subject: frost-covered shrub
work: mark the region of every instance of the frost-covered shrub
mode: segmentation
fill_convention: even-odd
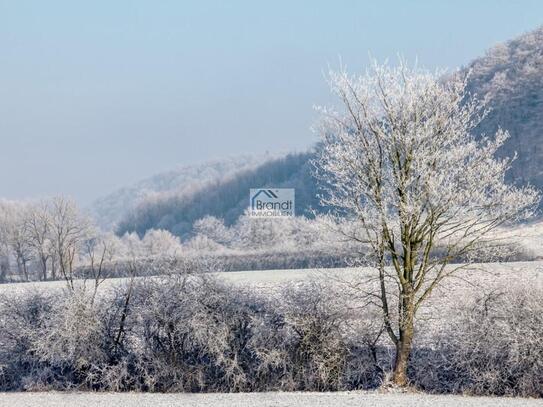
[[[83,383],[93,386],[94,382],[93,372],[100,369],[108,360],[108,355],[104,345],[104,330],[99,310],[91,300],[90,296],[84,291],[76,291],[68,293],[52,307],[50,314],[43,322],[39,329],[34,330],[31,335],[32,345],[31,349],[40,362],[46,363],[59,376],[56,381],[65,381],[76,387]]]
[[[135,369],[140,377],[141,388],[153,391],[236,391],[248,387],[250,355],[246,347],[250,332],[251,312],[250,306],[257,306],[246,301],[241,292],[233,294],[215,280],[201,275],[179,275],[161,280],[148,280],[135,287],[131,315],[127,322],[131,330],[127,340],[136,365]]]
[[[260,326],[252,340],[252,344],[260,360],[259,373],[268,377],[268,383],[278,383],[274,388],[285,390],[302,390],[325,391],[375,387],[379,381],[380,371],[373,356],[371,344],[360,339],[365,335],[376,340],[380,333],[374,331],[366,315],[351,307],[348,298],[328,283],[310,281],[287,287],[272,299],[276,313],[270,316],[274,319],[273,323],[260,322]]]
[[[290,373],[295,388],[301,390],[336,390],[343,387],[343,375],[346,365],[346,360],[349,353],[349,345],[343,333],[346,316],[346,310],[343,305],[334,294],[318,283],[312,282],[293,288],[286,289],[281,298],[283,302],[282,308],[287,325],[292,332],[292,338],[289,351]]]
[[[40,363],[33,349],[35,333],[43,328],[45,319],[51,314],[55,301],[53,297],[39,292],[32,292],[22,296],[5,295],[0,298],[0,387],[5,390],[21,389],[26,378],[32,375],[40,369]]]
[[[104,387],[102,378],[114,360],[110,337],[106,307],[113,309],[110,298],[105,296],[94,303],[92,296],[83,291],[66,290],[49,295],[33,292],[17,297],[7,294],[0,302],[0,364],[0,385],[3,390],[84,389],[100,389]]]
[[[368,387],[369,381],[359,371],[375,379],[377,370],[368,348],[359,347],[351,349],[353,343],[346,337],[345,326],[347,310],[334,294],[321,285],[311,283],[288,289],[274,297],[259,296],[222,283],[205,274],[180,274],[161,279],[144,280],[133,287],[130,309],[125,325],[126,333],[122,346],[125,350],[124,365],[114,368],[126,377],[132,372],[131,380],[123,380],[128,389],[151,391],[254,391],[277,390],[335,390],[356,387]],[[105,388],[114,389],[119,387],[118,383],[107,383]],[[117,380],[113,374],[110,380]]]
[[[102,292],[95,298],[84,291],[67,290],[48,296],[36,292],[18,296],[10,295],[0,298],[0,390],[19,390],[70,389],[116,391],[162,391],[209,392],[293,390],[333,391],[377,387],[391,369],[394,352],[383,330],[381,317],[375,309],[364,305],[344,286],[321,282],[301,282],[279,290],[257,292],[228,285],[207,273],[191,273],[187,271],[154,278],[132,279],[108,293]],[[543,309],[541,288],[520,284],[498,290],[477,299],[458,303],[443,320],[428,320],[433,328],[418,333],[409,376],[413,384],[426,391],[440,393],[462,393],[543,397]]]
[[[543,397],[543,302],[543,290],[541,288],[516,285],[483,296],[476,301],[461,305],[447,323],[444,330],[434,339],[432,348],[418,349],[412,356],[414,368],[411,373],[415,383],[427,391],[442,392],[458,392],[481,395],[497,395]]]

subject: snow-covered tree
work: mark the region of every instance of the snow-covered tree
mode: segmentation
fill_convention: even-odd
[[[35,258],[39,264],[40,273],[43,280],[47,280],[48,274],[48,263],[51,262],[51,276],[54,280],[56,272],[54,262],[52,262],[53,254],[53,248],[50,234],[51,230],[51,219],[47,200],[36,204],[30,205],[25,213],[23,228],[30,238],[30,245],[33,250]]]
[[[24,226],[25,224],[26,213],[28,209],[26,205],[21,207],[16,207],[13,216],[13,221],[10,226],[8,240],[9,244],[16,262],[18,274],[25,280],[29,281],[29,262],[33,259],[34,255],[32,240],[32,236]]]
[[[233,238],[233,234],[231,229],[225,226],[224,220],[208,215],[194,222],[193,228],[196,235],[200,235],[205,237],[221,245],[225,245],[230,244]]]
[[[10,246],[10,238],[13,222],[13,205],[9,202],[4,200],[0,200],[0,282],[5,280],[10,268],[10,255],[11,251]]]
[[[73,288],[73,284],[74,272],[77,260],[85,241],[91,237],[93,232],[90,220],[82,214],[74,201],[63,197],[56,197],[51,200],[50,209],[50,237],[54,254],[58,260],[60,272],[70,288]]]
[[[143,247],[147,256],[174,256],[180,252],[181,248],[181,243],[179,238],[168,231],[151,229],[152,230],[147,231],[142,241]]]
[[[440,74],[409,67],[402,60],[397,67],[375,64],[369,72],[360,76],[350,76],[343,70],[330,75],[331,88],[343,104],[340,111],[322,108],[322,147],[315,163],[317,176],[323,181],[327,192],[322,198],[322,203],[338,209],[338,216],[352,215],[361,226],[349,237],[370,247],[370,259],[379,279],[378,292],[368,293],[379,298],[387,333],[397,348],[392,382],[402,386],[408,384],[407,368],[414,335],[414,318],[421,305],[442,281],[464,265],[450,265],[455,259],[468,259],[473,251],[492,244],[492,232],[504,223],[529,217],[539,201],[539,193],[531,187],[515,187],[504,183],[504,176],[512,160],[495,158],[495,153],[509,135],[500,129],[492,138],[475,139],[473,130],[485,115],[484,104],[467,93],[465,80],[459,76],[443,82]]]

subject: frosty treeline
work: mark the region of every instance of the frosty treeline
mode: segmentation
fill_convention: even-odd
[[[38,278],[42,280],[61,278],[69,280],[73,275],[77,263],[84,257],[93,255],[96,248],[94,244],[98,235],[90,220],[81,213],[73,201],[59,197],[33,204],[0,201],[0,277],[3,281],[11,271],[13,262],[20,278],[27,281],[32,278]],[[104,251],[102,256],[106,257],[108,253]]]
[[[59,197],[39,202],[0,201],[0,282],[26,281],[69,280],[85,277],[99,266],[101,278],[126,277],[131,273],[130,266],[136,259],[140,264],[136,271],[137,275],[151,275],[163,272],[163,266],[166,262],[173,268],[195,267],[204,272],[282,269],[323,268],[365,265],[368,259],[361,254],[368,252],[368,247],[345,236],[345,230],[357,228],[356,222],[342,218],[340,231],[336,220],[320,215],[314,218],[256,219],[243,214],[234,224],[227,226],[223,219],[207,215],[193,223],[191,236],[183,240],[167,230],[149,229],[141,237],[135,232],[119,235],[103,231],[70,199]],[[499,250],[488,253],[483,250],[472,254],[478,261],[497,260],[507,261],[536,259],[542,255],[539,242],[541,234],[538,229],[531,233],[537,240],[520,241],[514,237],[517,233],[515,228],[502,230],[505,237],[500,239]],[[74,227],[69,239],[59,240],[53,233],[66,222]],[[69,252],[69,256],[62,255],[63,259],[71,259],[62,267],[60,263],[60,252]]]
[[[226,226],[224,220],[210,216],[197,220],[192,227],[194,234],[183,240],[166,230],[149,229],[141,237],[134,232],[119,236],[111,232],[105,232],[96,227],[92,219],[79,209],[74,201],[66,198],[57,197],[37,202],[0,201],[0,281],[19,281],[64,279],[68,282],[99,266],[102,277],[124,276],[128,274],[127,263],[136,259],[147,264],[164,260],[179,259],[202,266],[202,262],[193,262],[197,257],[209,259],[209,264],[204,271],[222,271],[285,268],[328,267],[345,265],[356,256],[358,248],[350,242],[341,240],[325,219],[300,217],[284,219],[256,219],[243,215],[232,225]],[[152,268],[143,267],[138,273],[145,274],[153,273]]]

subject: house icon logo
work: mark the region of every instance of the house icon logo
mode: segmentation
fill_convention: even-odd
[[[250,189],[249,215],[253,217],[290,217],[294,216],[294,189],[290,188],[274,188],[270,189]]]

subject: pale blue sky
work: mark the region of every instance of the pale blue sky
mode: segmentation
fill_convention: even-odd
[[[393,58],[399,53],[412,60],[417,56],[422,66],[456,68],[483,53],[486,48],[543,24],[543,1],[232,1],[49,1],[0,0],[0,198],[28,198],[63,193],[74,197],[84,204],[116,188],[174,166],[250,152],[304,150],[316,140],[309,128],[316,117],[311,106],[330,102],[323,72],[338,65],[339,55],[352,72],[365,68],[369,52],[378,59]]]

